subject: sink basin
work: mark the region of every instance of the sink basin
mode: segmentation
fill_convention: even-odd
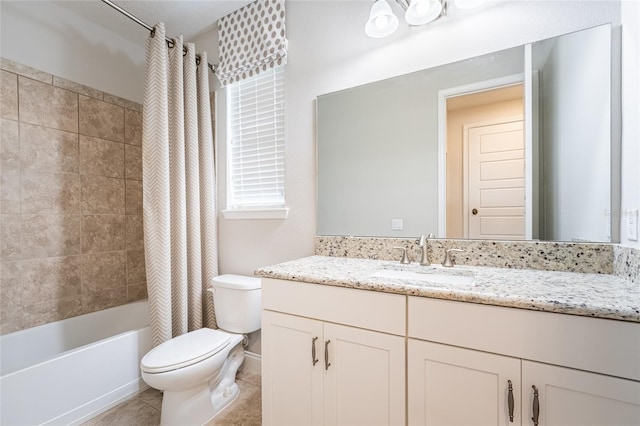
[[[371,277],[395,279],[428,284],[432,284],[455,287],[471,287],[475,285],[475,277],[471,275],[456,274],[450,273],[443,273],[438,270],[428,270],[424,272],[419,272],[402,270],[385,269],[374,272]]]

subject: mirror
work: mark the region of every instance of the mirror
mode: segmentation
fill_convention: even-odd
[[[611,107],[611,26],[605,25],[538,42],[319,96],[317,100],[318,235],[339,235],[413,237],[433,232],[440,238],[460,238],[513,240],[526,239],[610,242],[612,198],[617,182],[612,178]]]

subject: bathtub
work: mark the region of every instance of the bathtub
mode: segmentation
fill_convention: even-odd
[[[148,387],[140,378],[139,361],[152,347],[148,305],[146,300],[108,309],[0,336],[0,422],[3,426],[48,424],[55,425],[78,424],[104,411]]]

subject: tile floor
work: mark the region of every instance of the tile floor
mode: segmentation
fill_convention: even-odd
[[[160,420],[161,396],[160,392],[154,389],[148,389],[140,394],[135,398],[127,401],[105,412],[83,424],[83,426],[154,426],[159,425]],[[205,426],[256,426],[261,425],[261,376],[240,371],[237,376],[237,383],[240,388],[240,394],[236,401],[220,413]]]

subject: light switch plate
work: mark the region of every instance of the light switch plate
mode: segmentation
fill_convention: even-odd
[[[627,210],[626,231],[627,239],[631,241],[638,241],[638,210]]]
[[[391,229],[394,230],[403,230],[403,220],[401,219],[392,219],[391,222]]]

